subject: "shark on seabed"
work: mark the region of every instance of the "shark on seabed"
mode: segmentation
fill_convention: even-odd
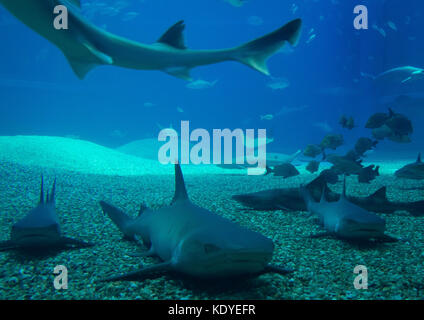
[[[302,23],[301,19],[296,19],[276,30],[264,36],[237,47],[227,49],[209,50],[190,50],[185,46],[183,32],[186,26],[182,20],[170,27],[154,44],[142,44],[110,33],[89,22],[81,13],[79,0],[0,0],[1,4],[19,20],[60,49],[66,57],[74,72],[82,80],[90,70],[100,65],[110,65],[139,70],[159,70],[185,80],[191,80],[190,70],[195,67],[229,61],[236,61],[246,65],[266,75],[270,75],[266,62],[270,56],[276,53],[288,42],[292,45],[296,45],[299,39]],[[58,5],[67,7],[68,23],[68,29],[57,29],[53,27],[54,10]]]
[[[91,247],[94,244],[87,242],[67,237],[62,234],[55,208],[56,180],[54,182],[50,193],[47,193],[44,198],[43,176],[41,179],[41,188],[39,202],[37,206],[28,212],[26,216],[14,224],[11,229],[10,240],[0,242],[0,251],[18,250],[24,253],[36,254],[46,252],[52,250],[56,250]]]
[[[142,206],[138,218],[132,218],[119,209],[103,201],[100,202],[103,212],[109,216],[126,238],[134,240],[140,240],[150,248],[141,256],[155,256],[160,258],[163,262],[144,267],[136,271],[121,275],[113,276],[101,281],[140,280],[155,277],[168,273],[178,273],[189,277],[206,280],[233,277],[244,277],[255,276],[269,272],[284,274],[293,271],[277,266],[269,265],[273,255],[274,245],[272,240],[259,233],[240,226],[235,223],[207,210],[197,206],[189,200],[180,165],[175,164],[175,193],[171,205],[157,210],[151,210]]]
[[[302,187],[301,192],[309,212],[317,217],[320,224],[325,228],[325,232],[313,236],[311,237],[333,236],[350,241],[367,242],[373,240],[384,242],[394,242],[400,240],[386,234],[386,221],[382,218],[374,213],[370,212],[351,202],[346,196],[346,177],[344,180],[343,191],[338,201],[332,202],[328,202],[326,198],[326,192],[322,192],[322,196],[320,202],[315,202],[308,189]]]

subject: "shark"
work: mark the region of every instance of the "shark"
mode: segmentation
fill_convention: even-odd
[[[104,65],[110,65],[139,70],[159,70],[179,78],[191,81],[190,70],[196,67],[228,61],[236,61],[246,65],[266,75],[270,75],[267,65],[267,59],[282,48],[287,42],[294,46],[297,44],[301,32],[302,20],[298,19],[293,20],[276,30],[262,37],[233,48],[212,50],[191,50],[186,47],[183,32],[185,28],[184,21],[179,21],[171,27],[153,44],[145,44],[124,38],[106,31],[89,22],[81,13],[80,0],[0,0],[1,4],[18,19],[34,31],[52,43],[63,52],[75,74],[82,80],[88,72],[97,66]],[[56,6],[63,6],[67,7],[68,23],[68,29],[56,29],[53,24],[55,17],[53,13]]]
[[[148,246],[149,250],[141,255],[159,257],[162,262],[142,268],[133,272],[104,279],[101,281],[139,280],[167,273],[177,273],[198,279],[214,279],[221,278],[251,276],[269,272],[276,272],[284,275],[291,270],[269,264],[273,255],[274,245],[272,240],[257,232],[252,231],[192,203],[188,197],[180,165],[175,163],[175,193],[170,206],[155,210],[149,210],[142,204],[138,218],[132,218],[122,211],[104,201],[99,202],[103,212],[109,216],[123,234],[125,238],[139,240]]]
[[[320,224],[324,226],[327,232],[312,236],[317,237],[329,235],[333,235],[342,239],[354,241],[367,241],[374,240],[390,242],[399,240],[386,234],[386,221],[377,215],[364,209],[348,200],[346,196],[346,178],[344,178],[343,192],[339,200],[335,202],[328,202],[323,191],[320,202],[315,202],[309,191],[305,188],[301,188],[301,192],[305,202],[308,211],[312,214],[316,215]]]
[[[291,164],[302,152],[302,150],[298,150],[292,154],[274,153],[266,153],[266,165],[268,168],[268,173],[270,172],[269,168],[274,167],[281,165]],[[253,165],[247,164],[246,157],[245,155],[240,162],[239,158],[233,159],[233,164],[221,164],[216,166],[226,169],[241,169],[253,167]],[[242,163],[238,164],[237,162]]]
[[[266,211],[282,210],[287,211],[307,211],[307,206],[303,200],[300,188],[294,187],[290,188],[280,188],[264,190],[247,194],[232,195],[232,199],[253,210]],[[365,210],[373,212],[388,214],[392,214],[398,211],[404,211],[408,212],[413,216],[424,216],[424,200],[411,202],[391,201],[387,199],[387,187],[383,186],[370,195],[365,197],[358,197],[350,195],[346,196],[349,201]],[[341,195],[330,190],[321,175],[311,182],[305,186],[315,201],[320,201],[324,190],[327,202],[332,202],[339,201]]]
[[[395,176],[399,178],[404,178],[409,179],[420,180],[424,179],[424,164],[421,159],[421,153],[419,153],[417,157],[417,158],[416,162],[408,164],[403,167],[399,169],[395,172]]]
[[[93,246],[93,244],[64,236],[61,231],[57,215],[55,209],[55,198],[56,178],[49,195],[48,191],[44,199],[43,177],[41,177],[41,188],[39,202],[37,206],[28,212],[26,216],[14,224],[11,229],[10,240],[0,242],[0,251],[14,250],[31,251],[38,251],[52,249],[83,248]]]

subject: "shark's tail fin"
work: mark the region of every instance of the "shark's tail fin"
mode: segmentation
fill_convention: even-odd
[[[264,36],[254,40],[236,48],[235,49],[236,57],[235,55],[234,59],[266,75],[270,75],[266,62],[268,58],[280,49],[285,43],[287,41],[292,45],[296,45],[298,41],[300,34],[302,22],[301,19],[297,19],[288,23],[282,27]]]
[[[134,235],[128,230],[128,224],[133,220],[128,215],[119,209],[103,201],[100,201],[100,206],[101,206],[104,213],[108,215],[111,219],[117,226],[119,229],[124,235],[125,236],[129,238],[133,238]]]

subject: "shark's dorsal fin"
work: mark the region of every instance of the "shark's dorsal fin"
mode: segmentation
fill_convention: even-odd
[[[387,195],[386,197],[387,188],[384,186],[383,186],[371,195],[368,197],[371,199],[378,199],[380,201],[387,201]]]
[[[419,153],[417,159],[416,163],[422,163],[421,158],[421,153]]]
[[[44,193],[43,188],[44,190],[43,184],[44,186],[43,179],[43,175],[41,175],[41,181],[40,196],[39,203],[42,203],[40,204],[44,203]]]
[[[181,168],[179,163],[175,163],[175,193],[172,202],[173,203],[180,200],[187,200],[188,196],[185,185],[184,180],[182,173]]]
[[[188,48],[185,45],[183,32],[185,28],[185,25],[183,20],[181,20],[169,28],[160,38],[160,39],[156,42],[161,43],[180,49],[184,49]]]
[[[50,195],[47,200],[47,203],[54,203],[55,201],[55,196],[56,182],[56,178],[55,178],[50,194]]]

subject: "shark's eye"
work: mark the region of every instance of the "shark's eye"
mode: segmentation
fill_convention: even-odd
[[[204,248],[205,253],[209,254],[210,253],[216,252],[220,250],[220,248],[212,244],[206,244],[205,243]]]

